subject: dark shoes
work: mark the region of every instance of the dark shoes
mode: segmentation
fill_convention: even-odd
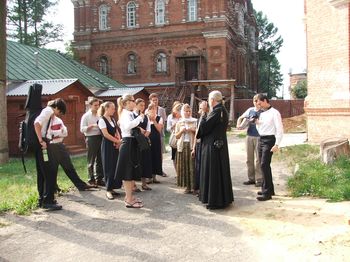
[[[97,180],[95,184],[98,186],[105,186],[105,182],[102,180]]]
[[[257,194],[258,195],[263,195],[262,191],[258,191]],[[274,191],[271,195],[271,196],[275,196],[275,192]]]
[[[259,201],[266,201],[272,199],[271,195],[260,195],[262,196],[258,196],[257,199]]]
[[[85,184],[81,185],[83,186],[78,187],[78,190],[81,191],[85,191],[97,188],[97,185]]]
[[[251,181],[249,180],[244,182],[243,181],[243,185],[250,185],[255,184],[255,181]]]
[[[62,208],[62,206],[57,204],[58,203],[52,203],[48,204],[44,203],[43,205],[42,203],[42,208],[46,210],[47,211],[52,211],[61,210]]]

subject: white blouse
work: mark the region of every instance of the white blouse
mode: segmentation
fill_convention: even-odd
[[[124,108],[120,117],[119,121],[121,132],[122,137],[132,137],[131,134],[131,129],[138,126],[139,124],[139,123],[143,122],[143,117],[141,116],[140,115],[135,118],[133,112],[125,109]]]

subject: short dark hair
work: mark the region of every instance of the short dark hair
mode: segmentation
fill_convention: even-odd
[[[57,98],[53,100],[48,103],[48,107],[49,105],[50,107],[58,109],[60,112],[60,113],[64,115],[66,112],[66,105],[65,101],[61,98]]]
[[[260,93],[260,95],[259,93],[256,97],[256,99],[262,101],[266,100],[267,103],[269,103],[269,99],[267,95],[265,94]]]

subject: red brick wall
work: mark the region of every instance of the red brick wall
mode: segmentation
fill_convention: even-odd
[[[310,142],[319,142],[327,138],[337,136],[342,136],[350,138],[350,129],[343,125],[350,122],[350,107],[349,54],[349,1],[309,0],[305,0],[306,11],[307,53],[308,75],[308,95],[305,101],[305,109],[308,119],[308,137]],[[341,5],[335,5],[340,2],[344,3]]]
[[[98,62],[101,55],[107,56],[109,60],[110,72],[110,77],[128,84],[170,82],[178,81],[184,70],[177,58],[182,57],[200,57],[199,79],[210,79],[237,78],[237,85],[247,86],[254,90],[257,90],[257,81],[256,58],[252,58],[248,45],[249,41],[236,33],[237,18],[234,12],[235,8],[231,3],[225,0],[198,0],[198,22],[186,22],[187,14],[187,1],[167,1],[166,7],[165,26],[154,26],[154,1],[137,1],[136,16],[136,28],[126,28],[126,5],[128,1],[120,1],[116,3],[111,0],[91,0],[88,8],[84,7],[84,1],[73,0],[77,9],[85,9],[81,12],[75,11],[75,51],[81,61],[87,65],[98,70]],[[99,31],[98,26],[98,7],[104,3],[110,7],[108,24],[110,29],[106,31]],[[155,64],[154,57],[157,51],[162,51],[168,56],[168,72],[163,74],[155,73]],[[131,51],[137,55],[137,73],[133,75],[127,75],[127,56]],[[255,22],[251,15],[252,10],[248,9],[246,16],[246,25],[255,26]],[[203,32],[214,32],[219,35],[204,36]],[[235,0],[243,7],[246,1]],[[247,78],[242,77],[247,72],[253,72]],[[247,65],[251,65],[250,71]]]

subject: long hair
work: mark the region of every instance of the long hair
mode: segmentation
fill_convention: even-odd
[[[129,101],[133,100],[133,96],[129,94],[124,94],[124,95],[120,97],[117,99],[118,109],[118,115],[119,119],[120,119],[122,112],[125,107],[127,101]]]
[[[107,102],[102,103],[99,108],[97,112],[97,115],[101,117],[105,114],[107,108],[109,108],[113,103],[114,105],[114,103],[110,101],[105,101]]]
[[[179,102],[180,103],[176,103],[176,105],[174,102],[174,105],[172,109],[172,116],[175,117],[176,117],[175,113],[178,112],[182,111],[181,110],[181,106],[182,108],[183,104]]]

